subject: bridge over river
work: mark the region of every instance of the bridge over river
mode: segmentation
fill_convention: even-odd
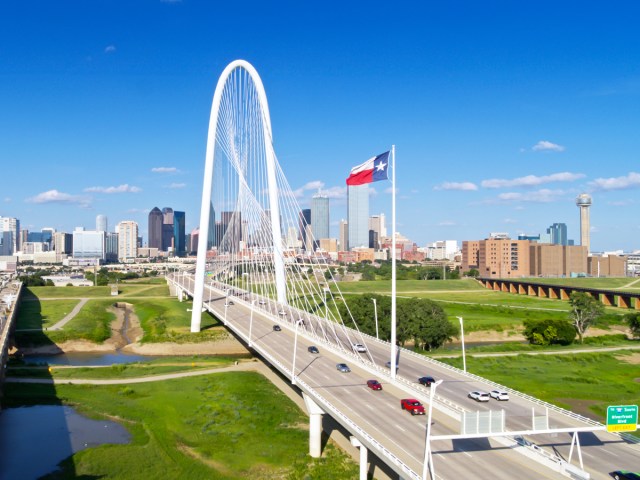
[[[395,346],[395,299],[392,293],[391,343],[361,333],[332,276],[327,253],[315,247],[319,244],[287,181],[274,150],[272,128],[264,86],[253,66],[239,59],[225,67],[214,94],[207,140],[196,271],[173,273],[167,277],[174,295],[193,298],[191,332],[200,332],[202,312],[208,310],[302,391],[310,419],[310,455],[320,456],[321,415],[329,415],[351,433],[352,443],[360,448],[361,478],[366,478],[369,452],[376,455],[403,479],[436,478],[455,479],[468,478],[519,479],[561,478],[608,478],[607,473],[620,468],[639,468],[640,447],[605,431],[603,425],[412,352]],[[498,388],[509,392],[510,400],[478,403],[467,397],[470,390],[489,391]],[[399,406],[403,398],[416,398],[427,406],[427,415],[413,416]],[[383,391],[373,391],[365,385],[370,378],[383,383]],[[416,380],[428,374],[437,380],[429,387],[421,386]],[[336,367],[343,362],[351,369],[347,374]],[[318,353],[309,352],[311,346],[318,347]]]

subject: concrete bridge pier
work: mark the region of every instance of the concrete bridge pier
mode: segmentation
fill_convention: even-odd
[[[309,455],[314,458],[320,458],[322,451],[321,444],[322,426],[322,416],[325,412],[317,405],[313,399],[303,392],[303,398],[310,417],[309,434]]]
[[[179,302],[183,302],[184,298],[184,290],[181,288],[177,288],[177,297]]]
[[[368,449],[355,437],[351,435],[350,441],[353,446],[359,448],[360,457],[359,462],[359,480],[367,480],[368,464]]]

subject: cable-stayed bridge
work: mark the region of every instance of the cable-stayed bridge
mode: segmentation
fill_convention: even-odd
[[[187,295],[193,298],[192,332],[199,332],[202,311],[211,312],[302,391],[310,418],[310,455],[320,456],[322,415],[330,415],[351,433],[353,444],[360,447],[361,478],[367,478],[367,453],[372,452],[401,478],[513,478],[515,472],[524,479],[555,478],[608,478],[607,472],[637,464],[640,453],[639,447],[604,431],[604,425],[512,391],[510,401],[477,403],[466,396],[472,390],[507,389],[404,349],[392,349],[390,343],[361,333],[328,269],[327,258],[317,251],[314,234],[301,216],[295,193],[290,187],[275,155],[269,112],[264,87],[255,69],[245,61],[234,61],[223,71],[214,94],[207,145],[196,272],[176,273],[168,277],[173,292],[181,298]],[[413,416],[399,407],[401,398],[415,398],[423,402],[430,415]],[[439,381],[430,387],[419,386],[417,378],[431,375]],[[383,382],[383,391],[373,391],[365,385],[371,377]],[[347,374],[336,368],[342,362],[352,370]],[[310,346],[318,347],[319,353],[309,352]]]

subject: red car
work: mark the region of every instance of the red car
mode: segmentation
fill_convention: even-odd
[[[373,390],[382,390],[382,385],[376,380],[368,380],[367,382],[367,386]]]
[[[425,411],[424,407],[418,400],[414,399],[400,399],[401,409],[409,411],[413,415],[424,415]]]

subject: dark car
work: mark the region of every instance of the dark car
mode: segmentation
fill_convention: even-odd
[[[367,381],[367,386],[373,390],[382,390],[382,386],[379,381],[378,381],[374,379]]]
[[[344,363],[340,363],[336,365],[337,370],[343,373],[347,373],[351,372],[350,368]]]
[[[274,331],[281,331],[281,327],[278,325],[274,325],[273,328]]]
[[[234,305],[234,302],[232,301],[227,301],[229,302],[225,303],[225,306],[230,306]]]
[[[640,472],[633,472],[625,470],[617,470],[619,471],[614,471],[610,473],[611,477],[612,477],[617,480],[640,480]]]
[[[308,348],[308,352],[314,354],[319,354],[319,351],[317,347],[315,346],[309,346]]]
[[[435,379],[433,377],[429,376],[423,376],[418,379],[418,381],[421,385],[428,386],[430,387],[432,383],[435,383]]]

